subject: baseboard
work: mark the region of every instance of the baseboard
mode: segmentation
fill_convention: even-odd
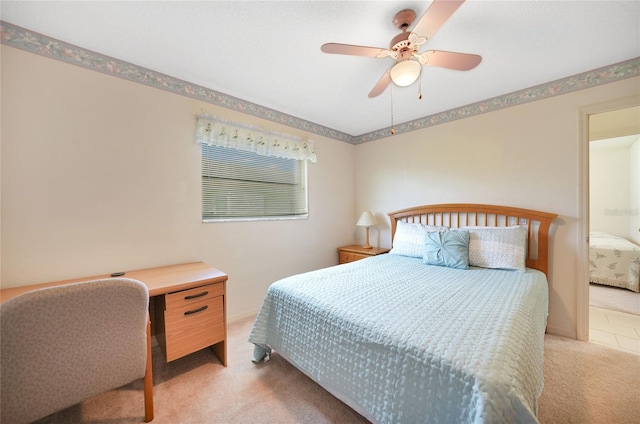
[[[569,338],[572,339],[577,340],[577,335],[575,331],[567,330],[567,329],[548,326],[547,327],[547,333],[552,335]]]
[[[232,324],[232,323],[246,319],[250,317],[254,317],[258,314],[258,310],[250,312],[247,312],[229,317],[227,317],[227,324]]]

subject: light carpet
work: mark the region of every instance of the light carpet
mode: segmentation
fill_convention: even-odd
[[[255,365],[251,361],[253,346],[246,341],[254,320],[247,318],[230,324],[228,328],[228,367],[223,367],[208,348],[167,364],[158,348],[154,349],[154,380],[155,424],[176,423],[212,424],[257,423],[368,423],[365,419],[323,389],[276,354],[267,363]],[[547,335],[545,339],[545,385],[539,404],[540,423],[640,423],[640,357],[594,344]],[[40,420],[37,424],[68,423],[117,424],[143,423],[142,381],[113,390]]]
[[[589,304],[595,307],[640,315],[640,294],[623,288],[614,287],[596,284],[590,284],[589,289]]]

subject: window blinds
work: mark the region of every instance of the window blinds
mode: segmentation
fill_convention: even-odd
[[[202,144],[202,220],[227,220],[261,218],[304,218],[308,215],[306,177],[306,161],[259,155],[251,152]]]

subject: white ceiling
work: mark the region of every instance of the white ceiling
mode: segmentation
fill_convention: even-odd
[[[319,50],[323,43],[334,42],[387,48],[390,41],[399,31],[391,22],[397,11],[407,8],[414,9],[419,19],[432,1],[144,1],[3,1],[1,5],[1,19],[44,35],[147,68],[355,136],[388,127],[391,123],[390,88],[377,98],[368,99],[368,93],[387,69],[393,65],[393,60],[326,54]],[[423,100],[417,100],[418,85],[393,89],[394,123],[401,123],[631,59],[640,56],[640,1],[619,1],[467,0],[420,51],[435,49],[480,54],[484,59],[476,69],[465,72],[425,66],[421,77]]]
[[[590,150],[615,149],[631,147],[636,141],[640,140],[640,135],[630,135],[632,136],[627,136],[598,140],[594,140],[590,141],[589,146]]]

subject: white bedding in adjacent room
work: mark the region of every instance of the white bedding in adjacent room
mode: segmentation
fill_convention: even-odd
[[[465,270],[424,264],[421,259],[387,254],[286,278],[275,283],[269,289],[248,340],[256,345],[254,361],[267,359],[272,348],[330,392],[371,421],[381,423],[536,423],[537,401],[543,386],[543,344],[548,307],[548,289],[545,274],[529,268],[524,272],[476,268]]]
[[[640,246],[637,245],[621,237],[614,236],[604,232],[600,232],[592,231],[589,238],[590,252],[589,262],[590,282],[600,284],[625,288],[636,292],[640,292]]]

